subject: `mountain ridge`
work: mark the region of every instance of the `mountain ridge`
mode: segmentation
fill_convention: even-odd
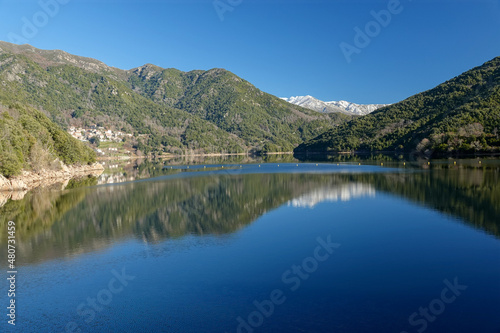
[[[346,101],[342,100],[338,101],[322,101],[310,95],[304,96],[293,96],[289,98],[280,98],[290,103],[304,107],[319,112],[326,113],[337,112],[344,113],[350,115],[365,115],[370,113],[380,108],[390,105],[391,104],[359,104]]]
[[[196,70],[188,72],[147,64],[128,70],[123,70],[108,66],[98,60],[72,55],[63,51],[51,50],[40,50],[29,45],[16,45],[0,41],[0,79],[6,83],[0,89],[0,100],[7,103],[20,102],[41,110],[64,129],[74,125],[97,124],[107,125],[134,135],[135,140],[131,145],[147,154],[164,152],[177,153],[191,151],[198,153],[261,151],[290,151],[304,140],[312,138],[328,128],[349,118],[338,115],[322,115],[305,108],[287,103],[258,89],[247,81],[224,69]]]

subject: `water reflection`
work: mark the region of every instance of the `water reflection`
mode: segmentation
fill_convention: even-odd
[[[344,201],[367,196],[374,196],[376,192],[390,193],[454,216],[468,224],[499,237],[500,195],[499,171],[497,166],[465,167],[444,164],[426,171],[378,173],[359,173],[307,174],[295,173],[233,174],[170,178],[111,186],[87,186],[97,184],[97,178],[89,178],[65,185],[66,190],[48,189],[29,192],[22,198],[4,200],[0,204],[0,222],[17,221],[18,264],[28,264],[98,250],[125,239],[132,237],[148,242],[156,242],[189,234],[199,235],[232,233],[248,225],[267,212],[282,205],[312,208],[324,201]],[[166,175],[183,173],[179,170],[163,170],[160,165],[149,164],[143,167],[149,175]],[[3,227],[0,232],[0,246],[4,246],[6,231]]]
[[[171,167],[186,166],[219,165],[252,164],[269,163],[295,163],[299,161],[290,154],[274,154],[263,156],[237,155],[216,156],[208,157],[192,155],[158,159],[125,159],[107,160],[101,162],[105,168],[105,170],[98,179],[98,184],[114,184],[137,180],[150,178],[178,172],[169,168]]]
[[[352,183],[328,188],[320,188],[292,200],[288,202],[288,206],[307,208],[313,208],[318,204],[324,202],[349,201],[350,200],[367,196],[370,197],[374,197],[376,192],[373,186],[360,183]]]

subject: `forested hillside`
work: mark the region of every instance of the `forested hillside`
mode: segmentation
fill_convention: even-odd
[[[500,147],[500,56],[481,66],[473,69],[428,91],[413,96],[401,102],[378,110],[371,114],[354,119],[330,130],[296,148],[294,152],[365,151],[420,151],[429,154],[451,154],[455,153],[496,152]]]
[[[164,69],[151,65],[146,65],[131,71],[129,82],[134,90],[160,104],[184,110],[216,125],[220,128],[241,138],[251,147],[261,147],[265,146],[265,150],[277,151],[282,150],[288,151],[298,144],[337,123],[350,118],[342,114],[337,113],[325,115],[291,104],[261,91],[246,81],[223,69],[214,69],[207,71],[199,71],[184,72],[174,69]]]
[[[19,174],[22,169],[37,170],[60,167],[59,161],[69,164],[89,164],[95,162],[96,157],[93,150],[81,142],[73,138],[39,111],[19,104],[15,104],[7,107],[0,105],[0,175],[11,176]]]

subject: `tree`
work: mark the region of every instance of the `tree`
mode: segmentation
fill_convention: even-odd
[[[95,145],[97,147],[101,146],[100,145],[100,138],[98,136],[94,136],[89,139],[89,141],[90,143]]]

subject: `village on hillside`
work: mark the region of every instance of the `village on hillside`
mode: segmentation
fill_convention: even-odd
[[[131,134],[124,133],[120,131],[115,131],[94,125],[89,128],[84,128],[71,126],[68,131],[70,135],[79,140],[84,141],[90,141],[91,138],[99,138],[101,142],[111,141],[112,142],[122,142],[124,137],[133,137],[133,135]]]
[[[71,136],[81,141],[88,141],[92,143],[96,140],[100,143],[95,150],[99,155],[111,154],[120,152],[121,153],[130,154],[131,150],[124,149],[123,144],[125,138],[133,138],[133,134],[116,131],[92,124],[89,128],[71,126],[68,131]]]

